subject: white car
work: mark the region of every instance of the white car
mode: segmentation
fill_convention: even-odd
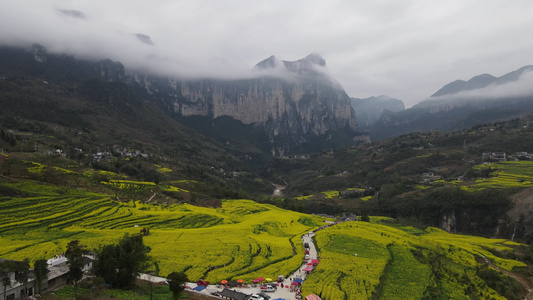
[[[256,294],[252,294],[248,299],[249,300],[265,300],[264,298]]]
[[[261,291],[266,292],[274,292],[276,291],[276,287],[270,285],[266,285],[266,287],[265,288],[261,288]]]

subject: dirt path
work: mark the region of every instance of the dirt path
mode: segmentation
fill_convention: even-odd
[[[528,293],[525,298],[527,300],[533,300],[533,284],[527,279],[521,275],[517,273],[506,270],[499,267],[495,265],[491,262],[485,257],[484,258],[484,263],[508,276],[513,278],[523,286],[528,292]]]

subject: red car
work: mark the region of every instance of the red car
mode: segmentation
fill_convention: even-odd
[[[201,280],[198,280],[197,285],[199,286],[203,286],[207,287],[210,283],[210,282],[202,280],[204,279],[199,279]]]

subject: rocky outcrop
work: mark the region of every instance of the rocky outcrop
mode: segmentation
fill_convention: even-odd
[[[256,73],[254,78],[235,80],[180,80],[130,73],[130,81],[139,85],[154,97],[177,117],[203,116],[213,119],[228,116],[247,125],[251,125],[265,133],[268,139],[282,148],[283,153],[290,152],[290,148],[308,142],[314,137],[341,131],[354,133],[357,128],[355,113],[350,105],[350,99],[341,86],[324,72],[325,60],[315,53],[302,59],[292,62],[278,60],[274,55],[262,61],[255,66]]]
[[[265,138],[259,142],[263,149],[269,142],[275,155],[282,155],[295,151],[317,151],[357,142],[361,137],[356,137],[357,124],[354,111],[350,105],[350,99],[338,82],[329,76],[325,70],[326,62],[319,54],[312,54],[295,61],[284,61],[272,56],[257,64],[249,73],[247,78],[227,80],[217,79],[190,80],[159,76],[129,69],[120,63],[108,59],[95,62],[76,59],[72,56],[48,54],[43,46],[34,45],[32,49],[9,49],[1,48],[7,55],[5,59],[5,70],[20,71],[20,63],[10,63],[8,56],[20,62],[30,55],[32,59],[28,67],[34,75],[50,79],[79,81],[87,97],[102,98],[98,90],[103,87],[94,82],[96,78],[117,87],[121,84],[125,85],[120,91],[125,100],[135,98],[158,106],[174,117],[180,119],[202,117],[201,122],[212,125],[223,123],[229,126],[225,132],[232,132],[236,125],[251,131],[245,134],[254,138],[261,136]],[[230,117],[238,123],[214,122],[221,117]],[[307,143],[313,143],[327,148],[320,149],[301,146]]]
[[[455,211],[451,211],[451,212],[443,214],[441,216],[439,227],[440,228],[448,232],[450,232],[455,233],[456,231],[457,222],[455,214]]]
[[[513,208],[508,211],[505,216],[501,218],[496,232],[496,236],[510,239],[514,241],[519,240],[530,244],[533,240],[533,188],[528,188],[512,196],[511,199],[513,203]]]
[[[106,82],[123,82],[126,78],[124,66],[119,62],[114,62],[108,59],[99,61],[99,62],[95,64],[94,69],[97,74]]]

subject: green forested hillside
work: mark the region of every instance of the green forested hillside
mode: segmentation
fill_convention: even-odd
[[[345,212],[354,212],[360,214],[385,215],[420,225],[440,226],[441,217],[448,213],[461,211],[471,216],[470,221],[458,224],[457,231],[490,236],[494,233],[499,218],[512,206],[509,196],[521,190],[532,186],[530,178],[533,173],[530,157],[533,146],[533,129],[527,126],[530,116],[522,119],[476,127],[466,131],[447,133],[432,132],[426,133],[415,133],[356,147],[337,149],[307,156],[274,161],[270,170],[288,183],[285,190],[286,198],[279,204],[292,209],[307,212],[328,212],[334,214]],[[493,157],[492,153],[505,153],[505,160]]]

